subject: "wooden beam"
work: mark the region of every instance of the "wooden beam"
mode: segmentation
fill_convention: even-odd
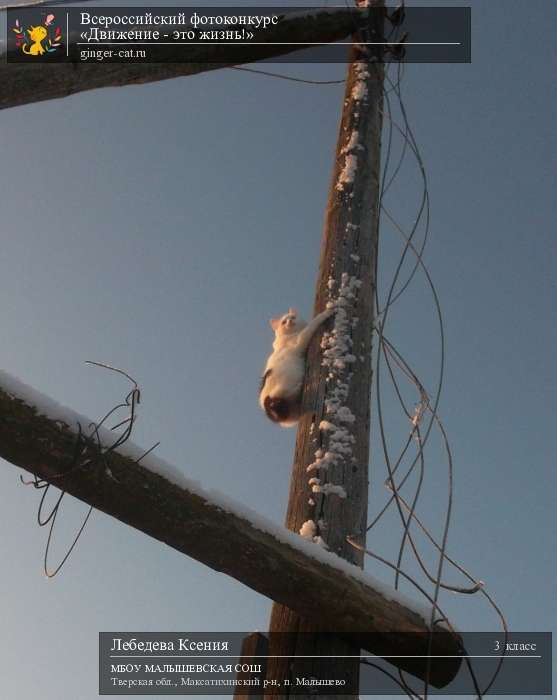
[[[336,633],[357,634],[360,646],[373,653],[379,641],[385,654],[384,639],[397,639],[393,654],[427,654],[428,630],[424,615],[401,603],[397,592],[388,593],[372,584],[354,566],[354,574],[346,572],[347,563],[305,542],[295,534],[243,512],[241,507],[219,498],[184,478],[181,485],[156,472],[161,462],[150,455],[140,463],[120,452],[111,454],[109,471],[98,458],[99,448],[95,441],[87,439],[82,444],[80,462],[89,459],[88,466],[75,466],[77,422],[86,430],[89,420],[57,405],[46,397],[0,373],[0,457],[32,473],[90,505],[218,571],[225,573],[261,594],[287,606],[307,618],[318,620]],[[461,654],[461,639],[447,631],[440,631],[433,639],[433,654]],[[458,659],[432,671],[432,683],[442,686],[453,678],[459,666]],[[422,678],[424,667],[399,658],[398,665]]]
[[[195,74],[224,67],[230,67],[294,52],[317,43],[329,43],[338,41],[350,35],[354,30],[358,10],[354,8],[320,10],[301,14],[299,10],[290,18],[286,17],[278,24],[263,30],[254,30],[256,37],[254,41],[267,42],[270,46],[236,46],[232,55],[230,45],[178,46],[174,58],[169,54],[168,63],[99,63],[89,62],[67,63],[7,63],[7,54],[0,55],[0,109],[64,97],[84,91],[99,88],[141,84]],[[289,45],[279,45],[272,42],[293,42]],[[94,49],[96,45],[93,41],[88,48]]]

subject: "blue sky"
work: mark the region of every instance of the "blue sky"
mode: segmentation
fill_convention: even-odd
[[[208,487],[217,488],[280,523],[285,512],[295,431],[280,430],[263,417],[257,403],[258,380],[272,341],[268,319],[293,305],[309,315],[312,303],[323,217],[342,98],[342,86],[309,86],[227,69],[144,86],[102,90],[1,112],[3,215],[0,287],[4,369],[63,403],[94,418],[103,415],[128,387],[116,377],[83,364],[89,358],[126,368],[143,387],[141,414],[134,440],[147,446],[160,439],[159,454]],[[432,206],[431,232],[425,260],[439,290],[447,335],[446,378],[440,409],[454,449],[456,493],[449,549],[475,575],[485,581],[516,631],[554,630],[555,530],[555,265],[555,27],[557,8],[548,1],[474,1],[471,65],[408,65],[403,83],[406,107],[427,168]],[[46,533],[35,525],[38,493],[21,485],[15,468],[1,464],[2,507],[0,511],[3,685],[5,697],[89,700],[97,696],[97,635],[99,631],[250,631],[267,627],[270,603],[261,596],[100,513],[95,513],[66,568],[52,581],[41,575]],[[418,278],[391,316],[390,335],[432,386],[439,360],[435,321],[426,285]],[[438,533],[447,482],[439,448],[433,446],[422,513]],[[481,601],[449,596],[444,602],[461,629],[492,630],[497,622]],[[391,192],[390,208],[408,224],[420,193],[418,171],[409,166]],[[385,471],[377,439],[373,435],[370,514],[385,502]],[[85,507],[68,499],[57,530],[55,549],[62,553]],[[387,225],[381,233],[382,279],[385,284],[401,249],[397,236]],[[343,78],[344,66],[281,65],[280,72],[318,79]],[[394,559],[396,540],[388,520],[369,544]],[[400,444],[401,425],[388,404],[393,445]],[[368,561],[365,568],[388,582],[390,575]]]

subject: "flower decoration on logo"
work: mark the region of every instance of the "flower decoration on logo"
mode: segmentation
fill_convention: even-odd
[[[56,52],[62,41],[62,33],[60,27],[52,27],[55,18],[54,14],[48,14],[43,23],[36,26],[31,26],[25,31],[20,24],[19,19],[15,19],[15,25],[12,29],[15,34],[15,45],[26,55],[37,57],[46,54]]]

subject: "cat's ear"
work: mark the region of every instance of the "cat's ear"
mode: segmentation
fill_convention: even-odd
[[[280,324],[280,319],[271,318],[269,322],[273,330],[276,331],[276,330]]]
[[[293,308],[289,308],[289,309],[288,313],[296,317],[298,316],[298,312],[297,309]]]

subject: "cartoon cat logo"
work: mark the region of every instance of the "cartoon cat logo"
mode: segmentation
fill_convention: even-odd
[[[36,56],[45,54],[45,50],[42,45],[42,41],[44,41],[48,35],[47,27],[41,26],[31,27],[26,31],[32,43],[29,49],[25,42],[22,46],[22,50],[24,54]]]
[[[31,26],[25,31],[20,24],[19,19],[15,19],[15,26],[13,27],[16,37],[16,46],[26,55],[37,57],[49,53],[54,53],[61,44],[62,34],[59,27],[55,28],[51,37],[51,26],[55,17],[52,13],[45,17],[44,23],[36,26]],[[26,41],[25,32],[28,36],[28,41]]]

